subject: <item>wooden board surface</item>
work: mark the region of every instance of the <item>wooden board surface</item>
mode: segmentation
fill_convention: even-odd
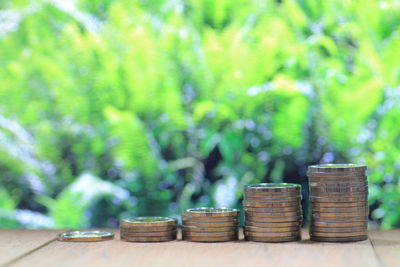
[[[303,241],[276,244],[248,242],[243,241],[223,243],[198,243],[182,241],[177,241],[161,243],[133,243],[120,241],[117,232],[115,240],[95,243],[73,243],[54,241],[45,246],[14,262],[11,266],[147,266],[179,267],[183,266],[198,267],[215,267],[274,266],[382,266],[383,258],[377,257],[379,253],[375,251],[370,240],[351,243],[322,243],[309,241],[305,231]],[[395,237],[392,241],[384,235],[379,237],[379,232],[374,232],[373,237],[378,236],[377,243],[381,242],[381,250],[385,250],[382,245],[400,242],[399,237]],[[400,257],[393,250],[392,259],[387,261],[388,266],[393,266],[392,261],[400,262]]]
[[[381,231],[370,231],[370,237],[373,247],[378,258],[383,264],[385,266],[400,266],[400,228],[395,230]]]
[[[60,231],[36,230],[24,230],[4,229],[0,229],[0,266],[10,262],[11,261],[28,254],[37,249],[48,243],[55,239],[55,234]]]

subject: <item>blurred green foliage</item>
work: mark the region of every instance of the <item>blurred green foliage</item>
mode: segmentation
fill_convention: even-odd
[[[371,218],[385,228],[400,226],[400,28],[400,5],[396,0],[333,1],[211,0],[156,0],[73,0],[15,0],[0,2],[0,227],[61,227],[116,226],[119,218],[138,215],[178,215],[185,207],[209,205],[239,207],[244,184],[266,181],[286,181],[306,184],[306,166],[318,162],[359,162],[369,165]]]

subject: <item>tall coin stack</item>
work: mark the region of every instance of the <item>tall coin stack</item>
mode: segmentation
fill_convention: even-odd
[[[310,230],[310,239],[315,241],[338,242],[359,241],[367,239],[368,207],[368,186],[367,177],[365,173],[367,168],[363,165],[351,164],[323,164],[308,167],[308,171],[311,207],[312,212]]]
[[[301,207],[301,186],[297,184],[281,183],[263,183],[246,186],[243,204],[245,213],[245,223],[244,230],[245,240],[249,241],[268,242],[281,242],[296,241],[301,239],[302,210]]]
[[[120,226],[120,234],[121,240],[133,242],[160,242],[176,240],[177,236],[177,220],[167,217],[137,217],[133,218],[127,219],[121,221]]]
[[[237,209],[225,208],[191,208],[193,209],[188,209],[183,212],[182,221],[182,238],[185,240],[197,242],[222,242],[238,240],[239,211]]]

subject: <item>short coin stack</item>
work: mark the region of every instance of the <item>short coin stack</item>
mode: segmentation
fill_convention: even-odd
[[[311,240],[317,241],[336,242],[359,241],[367,239],[368,203],[368,184],[366,174],[366,166],[354,164],[323,164],[308,167],[308,171],[311,207],[312,213],[311,217],[310,234]]]
[[[167,217],[137,217],[133,218],[127,219],[121,221],[120,226],[120,230],[121,240],[133,242],[159,242],[176,240],[177,236],[177,220]]]
[[[301,226],[302,220],[301,197],[301,186],[297,184],[281,183],[263,183],[246,186],[243,204],[245,213],[245,223],[244,230],[245,240],[249,241],[268,242],[281,242],[296,241],[301,239]]]
[[[194,208],[192,209],[188,209],[183,212],[182,221],[182,237],[184,240],[198,242],[222,242],[238,240],[238,236],[239,212],[237,209],[225,208]]]

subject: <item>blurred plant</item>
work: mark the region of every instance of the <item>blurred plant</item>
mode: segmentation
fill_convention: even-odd
[[[365,162],[370,168],[370,191],[371,219],[376,220],[385,228],[400,226],[399,161],[400,85],[400,26],[400,5],[396,0],[334,1],[213,0],[201,1],[187,0],[161,1],[129,0],[40,0],[34,1],[14,0],[0,3],[0,170],[2,174],[0,200],[0,227],[62,227],[115,226],[121,217],[139,215],[178,215],[181,210],[190,206],[211,205],[239,206],[244,184],[265,181],[297,182],[307,186],[305,175],[307,165],[318,162]],[[30,212],[40,224],[30,225],[21,219],[26,212]]]

